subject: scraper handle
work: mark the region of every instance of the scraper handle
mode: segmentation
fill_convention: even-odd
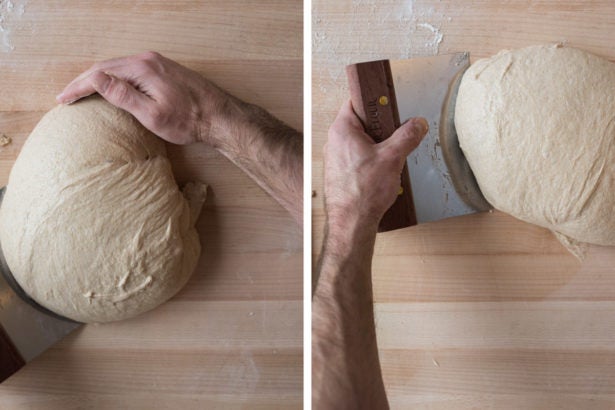
[[[0,324],[0,383],[25,366],[25,362],[7,334]]]
[[[350,65],[346,67],[352,104],[355,112],[362,122],[366,132],[375,142],[380,142],[389,138],[400,125],[399,115],[390,65],[388,60],[375,61]],[[387,210],[380,222],[378,232],[384,232],[416,225],[417,221],[407,165],[405,162],[401,175],[401,181],[400,192],[392,206]]]

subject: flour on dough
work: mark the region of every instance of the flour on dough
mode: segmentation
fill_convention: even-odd
[[[583,255],[584,243],[614,246],[615,239],[615,64],[584,51],[559,45],[544,45],[502,52],[492,57],[477,61],[464,74],[456,103],[455,122],[461,146],[485,197],[494,207],[525,221],[551,229],[574,254]]]
[[[194,269],[200,253],[200,244],[194,224],[205,197],[205,189],[197,186],[189,203],[174,180],[164,143],[144,128],[129,114],[112,106],[99,97],[91,97],[69,106],[58,106],[45,115],[27,140],[12,170],[0,212],[0,243],[9,266],[15,278],[27,294],[43,306],[63,316],[82,322],[104,322],[129,318],[158,306],[179,291],[187,281]]]

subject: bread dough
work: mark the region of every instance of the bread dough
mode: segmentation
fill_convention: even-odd
[[[461,147],[474,173],[485,198],[496,208],[522,220],[554,230],[572,250],[581,242],[603,245],[615,245],[615,64],[584,51],[559,45],[544,45],[502,52],[492,57],[476,61],[463,76],[456,104],[455,123]]]
[[[112,106],[99,97],[91,97],[69,106],[58,106],[45,115],[29,137],[14,165],[0,210],[0,243],[7,262],[15,278],[26,293],[43,306],[63,316],[82,322],[105,322],[129,318],[151,309],[167,300],[182,288],[193,271],[200,253],[199,241],[194,222],[204,198],[204,191],[192,188],[197,198],[191,209],[175,182],[163,142],[144,128],[129,114]]]

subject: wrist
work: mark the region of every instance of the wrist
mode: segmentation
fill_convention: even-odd
[[[221,147],[232,133],[230,128],[232,115],[231,112],[237,110],[233,107],[235,98],[209,81],[205,80],[201,90],[198,110],[199,132],[198,141],[203,142],[216,148]]]
[[[368,210],[362,209],[359,205],[359,201],[354,201],[351,205],[345,206],[339,204],[331,205],[326,203],[326,213],[329,226],[334,229],[346,230],[353,229],[368,232],[372,231],[377,232],[378,225],[380,221],[381,217],[378,213]]]
[[[337,254],[345,254],[349,253],[359,244],[374,241],[377,233],[379,219],[372,217],[363,215],[357,212],[340,212],[336,211],[327,212],[327,239],[330,250]]]

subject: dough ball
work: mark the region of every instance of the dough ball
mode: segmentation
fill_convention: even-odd
[[[96,95],[69,106],[58,106],[45,115],[25,143],[14,165],[0,210],[0,243],[7,262],[15,278],[27,294],[43,306],[63,316],[82,322],[104,322],[130,318],[155,307],[167,300],[182,288],[193,271],[200,253],[200,245],[190,207],[175,182],[163,142],[140,125],[130,114],[117,109]]]
[[[548,228],[575,241],[615,246],[615,64],[584,51],[558,45],[546,45],[501,52],[493,57],[477,61],[465,73],[460,86],[456,107],[455,122],[461,147],[485,197],[493,206],[522,220]]]

